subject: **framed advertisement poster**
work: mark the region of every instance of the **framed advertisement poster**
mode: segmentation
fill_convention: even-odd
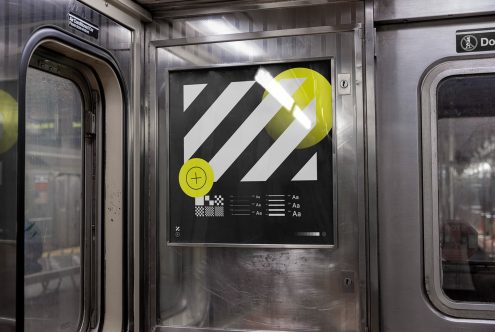
[[[334,195],[333,110],[334,92],[332,86],[332,59],[309,61],[173,70],[169,71],[168,111],[169,131],[169,245],[254,246],[330,247],[335,245]]]

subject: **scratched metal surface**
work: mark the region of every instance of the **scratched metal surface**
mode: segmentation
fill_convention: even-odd
[[[349,273],[357,280],[359,273],[358,246],[358,201],[359,179],[357,165],[361,162],[357,147],[360,103],[357,95],[337,96],[337,135],[338,238],[337,249],[271,249],[249,248],[191,248],[169,247],[166,243],[166,172],[155,171],[159,199],[156,203],[158,228],[157,287],[158,305],[156,309],[160,331],[194,331],[199,328],[205,331],[281,331],[357,331],[361,329],[360,318],[363,310],[360,301],[362,295],[357,284],[350,293],[343,288],[343,277]],[[348,32],[330,34],[275,38],[249,41],[264,51],[256,55],[237,52],[228,43],[181,46],[155,49],[151,46],[149,62],[157,68],[151,73],[150,88],[156,91],[157,146],[151,146],[151,151],[156,148],[157,170],[163,169],[167,154],[167,136],[165,88],[167,90],[166,72],[168,68],[187,68],[198,66],[303,59],[319,57],[334,57],[336,73],[351,73],[356,79],[355,92],[360,90],[360,50],[355,48],[355,33]],[[210,16],[226,20],[240,32],[248,32],[325,25],[355,24],[362,21],[361,4],[350,3],[343,5],[329,5]],[[202,35],[188,24],[188,18],[156,23],[148,27],[148,41]],[[154,133],[152,124],[151,139],[153,143]],[[209,19],[201,17],[193,20]]]

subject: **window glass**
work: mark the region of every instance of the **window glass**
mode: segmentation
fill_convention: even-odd
[[[484,75],[466,75],[449,77],[439,84],[437,93],[438,129],[437,145],[438,155],[438,209],[442,276],[441,280],[443,290],[448,297],[456,301],[483,302],[495,302],[495,133],[495,74]]]
[[[83,190],[82,182],[83,170],[82,125],[83,102],[79,88],[70,80],[29,67],[27,74],[26,99],[25,219],[25,331],[76,331],[79,326],[82,298],[81,249]]]
[[[16,243],[17,205],[17,130],[18,122],[17,85],[17,81],[12,81],[6,82],[4,79],[0,84],[0,280],[1,284],[0,293],[0,331],[7,332],[16,330],[16,252],[17,248]]]

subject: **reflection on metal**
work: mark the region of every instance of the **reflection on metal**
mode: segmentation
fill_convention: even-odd
[[[15,327],[15,323],[16,323],[15,319],[7,317],[0,317],[0,326],[8,326]]]
[[[400,22],[420,20],[430,20],[442,18],[451,18],[454,16],[462,17],[464,16],[489,15],[493,14],[494,9],[492,0],[478,0],[474,1],[454,0],[449,0],[448,7],[443,0],[387,0],[385,1],[375,1],[375,17],[377,21],[384,22]]]
[[[309,2],[306,0],[258,0],[254,1],[250,0],[240,0],[234,1],[230,0],[212,1],[200,1],[202,2],[187,0],[157,0],[138,0],[138,2],[153,13],[153,17],[157,19],[166,19],[184,17],[192,17],[202,15],[210,15],[214,14],[238,12],[242,13],[248,11],[277,9],[278,8],[293,8],[313,6],[316,7],[334,3],[342,3],[357,2],[360,0],[313,0]]]
[[[332,33],[353,31],[355,29],[360,28],[360,25],[347,24],[337,26],[324,26],[278,30],[274,30],[255,32],[243,32],[220,35],[215,35],[162,40],[155,40],[151,41],[151,44],[156,47],[162,47],[181,46],[201,44],[207,44],[225,42],[235,42],[247,40],[252,40],[270,38],[277,38],[287,36],[296,36],[315,35]],[[255,54],[249,53],[249,55],[257,55]]]
[[[164,319],[169,313],[172,317],[163,320],[163,325],[170,326],[206,327],[213,326],[229,331],[241,328],[245,330],[263,330],[267,327],[276,326],[277,330],[308,331],[335,331],[346,330],[346,325],[350,323],[340,319],[332,319],[328,316],[343,315],[353,296],[351,291],[346,297],[336,299],[335,294],[349,291],[342,288],[343,276],[335,266],[327,267],[328,251],[303,249],[293,250],[267,249],[268,250],[236,249],[225,250],[218,248],[213,248],[206,252],[201,249],[186,249],[179,249],[186,261],[194,256],[193,265],[187,265],[183,272],[186,278],[181,285],[181,289],[188,290],[183,295],[187,305],[181,313],[161,312]],[[197,256],[201,251],[205,257]],[[325,291],[320,288],[326,284]],[[198,254],[193,254],[190,250],[194,250]]]
[[[187,21],[187,25],[191,26],[200,35],[230,35],[240,33],[242,32],[225,19],[223,18],[212,18],[205,20],[203,19]],[[223,47],[227,50],[237,52],[235,51],[244,53],[249,56],[257,56],[261,55],[263,51],[255,44],[251,42],[247,41],[238,41],[232,43],[226,44],[225,43]]]

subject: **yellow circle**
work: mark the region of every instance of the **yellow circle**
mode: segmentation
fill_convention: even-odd
[[[179,174],[179,183],[181,188],[185,194],[191,197],[196,197],[205,196],[212,188],[214,180],[214,175],[213,170],[208,162],[199,158],[194,158],[187,161],[181,168]]]
[[[7,151],[15,144],[17,140],[18,126],[18,108],[16,100],[12,96],[6,92],[0,89],[0,153],[3,153]]]
[[[292,68],[281,73],[274,78],[277,82],[283,79],[304,78],[304,82],[292,96],[294,100],[294,104],[291,110],[282,107],[271,121],[267,124],[266,129],[268,133],[273,139],[277,139],[285,130],[294,119],[293,112],[296,105],[302,110],[314,99],[316,99],[316,122],[315,127],[311,131],[298,146],[297,148],[301,149],[310,147],[320,142],[323,138],[327,136],[332,127],[332,100],[331,85],[325,77],[316,71],[306,68]],[[268,95],[268,91],[264,92],[263,99]]]

